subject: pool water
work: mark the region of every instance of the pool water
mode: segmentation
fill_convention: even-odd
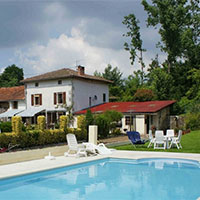
[[[200,196],[200,165],[197,161],[168,159],[142,159],[138,160],[120,159],[102,159],[100,160],[62,168],[22,176],[0,180],[0,199],[5,200],[148,200],[197,200]]]

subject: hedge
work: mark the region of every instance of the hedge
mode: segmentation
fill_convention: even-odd
[[[12,119],[12,131],[18,134],[22,132],[22,118],[19,116],[13,116]]]
[[[59,120],[60,128],[61,130],[65,130],[67,127],[67,123],[68,119],[66,115],[61,115],[63,116],[60,116]]]
[[[43,115],[37,117],[37,121],[38,129],[43,131],[45,128],[46,124],[46,120],[45,116],[41,116]]]
[[[0,122],[0,127],[1,133],[6,132],[12,132],[12,125],[10,121],[6,122]]]
[[[4,147],[7,148],[9,144],[14,144],[12,145],[19,144],[20,149],[21,148],[24,148],[38,146],[43,146],[51,144],[56,144],[66,142],[66,134],[68,133],[72,133],[76,135],[78,141],[79,140],[85,140],[86,136],[86,133],[81,131],[80,129],[70,129],[64,130],[56,129],[54,130],[43,130],[45,131],[39,130],[30,130],[26,132],[14,133],[1,133],[0,136],[0,147]]]

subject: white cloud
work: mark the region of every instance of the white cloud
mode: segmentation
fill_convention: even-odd
[[[5,68],[0,68],[0,74],[4,72]]]
[[[57,69],[67,67],[75,67],[76,63],[85,66],[87,74],[93,74],[95,70],[102,72],[107,65],[110,64],[114,67],[118,66],[125,76],[132,73],[133,69],[130,65],[129,56],[128,52],[122,49],[121,50],[117,50],[106,48],[101,48],[94,46],[90,45],[84,38],[81,33],[80,29],[73,27],[71,31],[71,35],[70,37],[65,34],[61,34],[58,38],[54,38],[50,39],[46,45],[40,45],[36,44],[31,47],[26,51],[18,51],[17,54],[18,58],[20,58],[22,65],[27,67],[36,73],[43,73]]]
[[[35,44],[31,46],[27,51],[21,50],[16,52],[18,58],[21,62],[21,65],[25,67],[25,72],[30,71],[35,74],[39,74],[62,68],[75,68],[76,65],[81,65],[85,66],[86,73],[93,74],[95,70],[103,72],[105,67],[110,64],[114,67],[118,67],[125,77],[133,73],[133,71],[140,69],[140,64],[136,61],[133,67],[130,64],[129,53],[123,49],[116,49],[109,47],[101,47],[90,44],[85,36],[84,26],[88,23],[82,19],[81,21],[76,27],[72,27],[70,36],[63,33],[57,38],[52,38],[48,40],[47,44],[43,45],[39,44]],[[144,60],[147,65],[150,63],[152,58],[156,58],[153,52],[145,52],[144,56]]]

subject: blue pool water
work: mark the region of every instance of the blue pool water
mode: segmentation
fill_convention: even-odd
[[[142,159],[138,160],[118,159],[104,159],[100,160],[72,166],[32,174],[8,179],[0,180],[0,199],[3,200],[148,200],[195,200],[200,197],[200,165],[197,161],[166,159]]]

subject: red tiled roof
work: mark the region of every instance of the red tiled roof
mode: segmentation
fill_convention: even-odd
[[[6,87],[0,88],[0,101],[18,100],[24,100],[25,98],[24,86],[18,86],[14,87]]]
[[[99,77],[85,74],[81,75],[76,71],[68,68],[64,68],[62,69],[50,72],[36,76],[25,79],[22,81],[20,81],[24,83],[31,82],[32,82],[44,80],[51,80],[65,78],[73,78],[86,79],[98,81],[110,83],[112,83],[112,81]]]
[[[169,100],[167,101],[156,101],[138,102],[112,102],[106,103],[96,106],[89,108],[90,109],[92,113],[101,113],[106,111],[107,110],[115,110],[124,113],[153,113],[157,112],[162,109],[170,105],[175,103],[177,101]],[[87,111],[87,109],[83,109],[85,110],[78,111],[74,114],[85,114]]]

